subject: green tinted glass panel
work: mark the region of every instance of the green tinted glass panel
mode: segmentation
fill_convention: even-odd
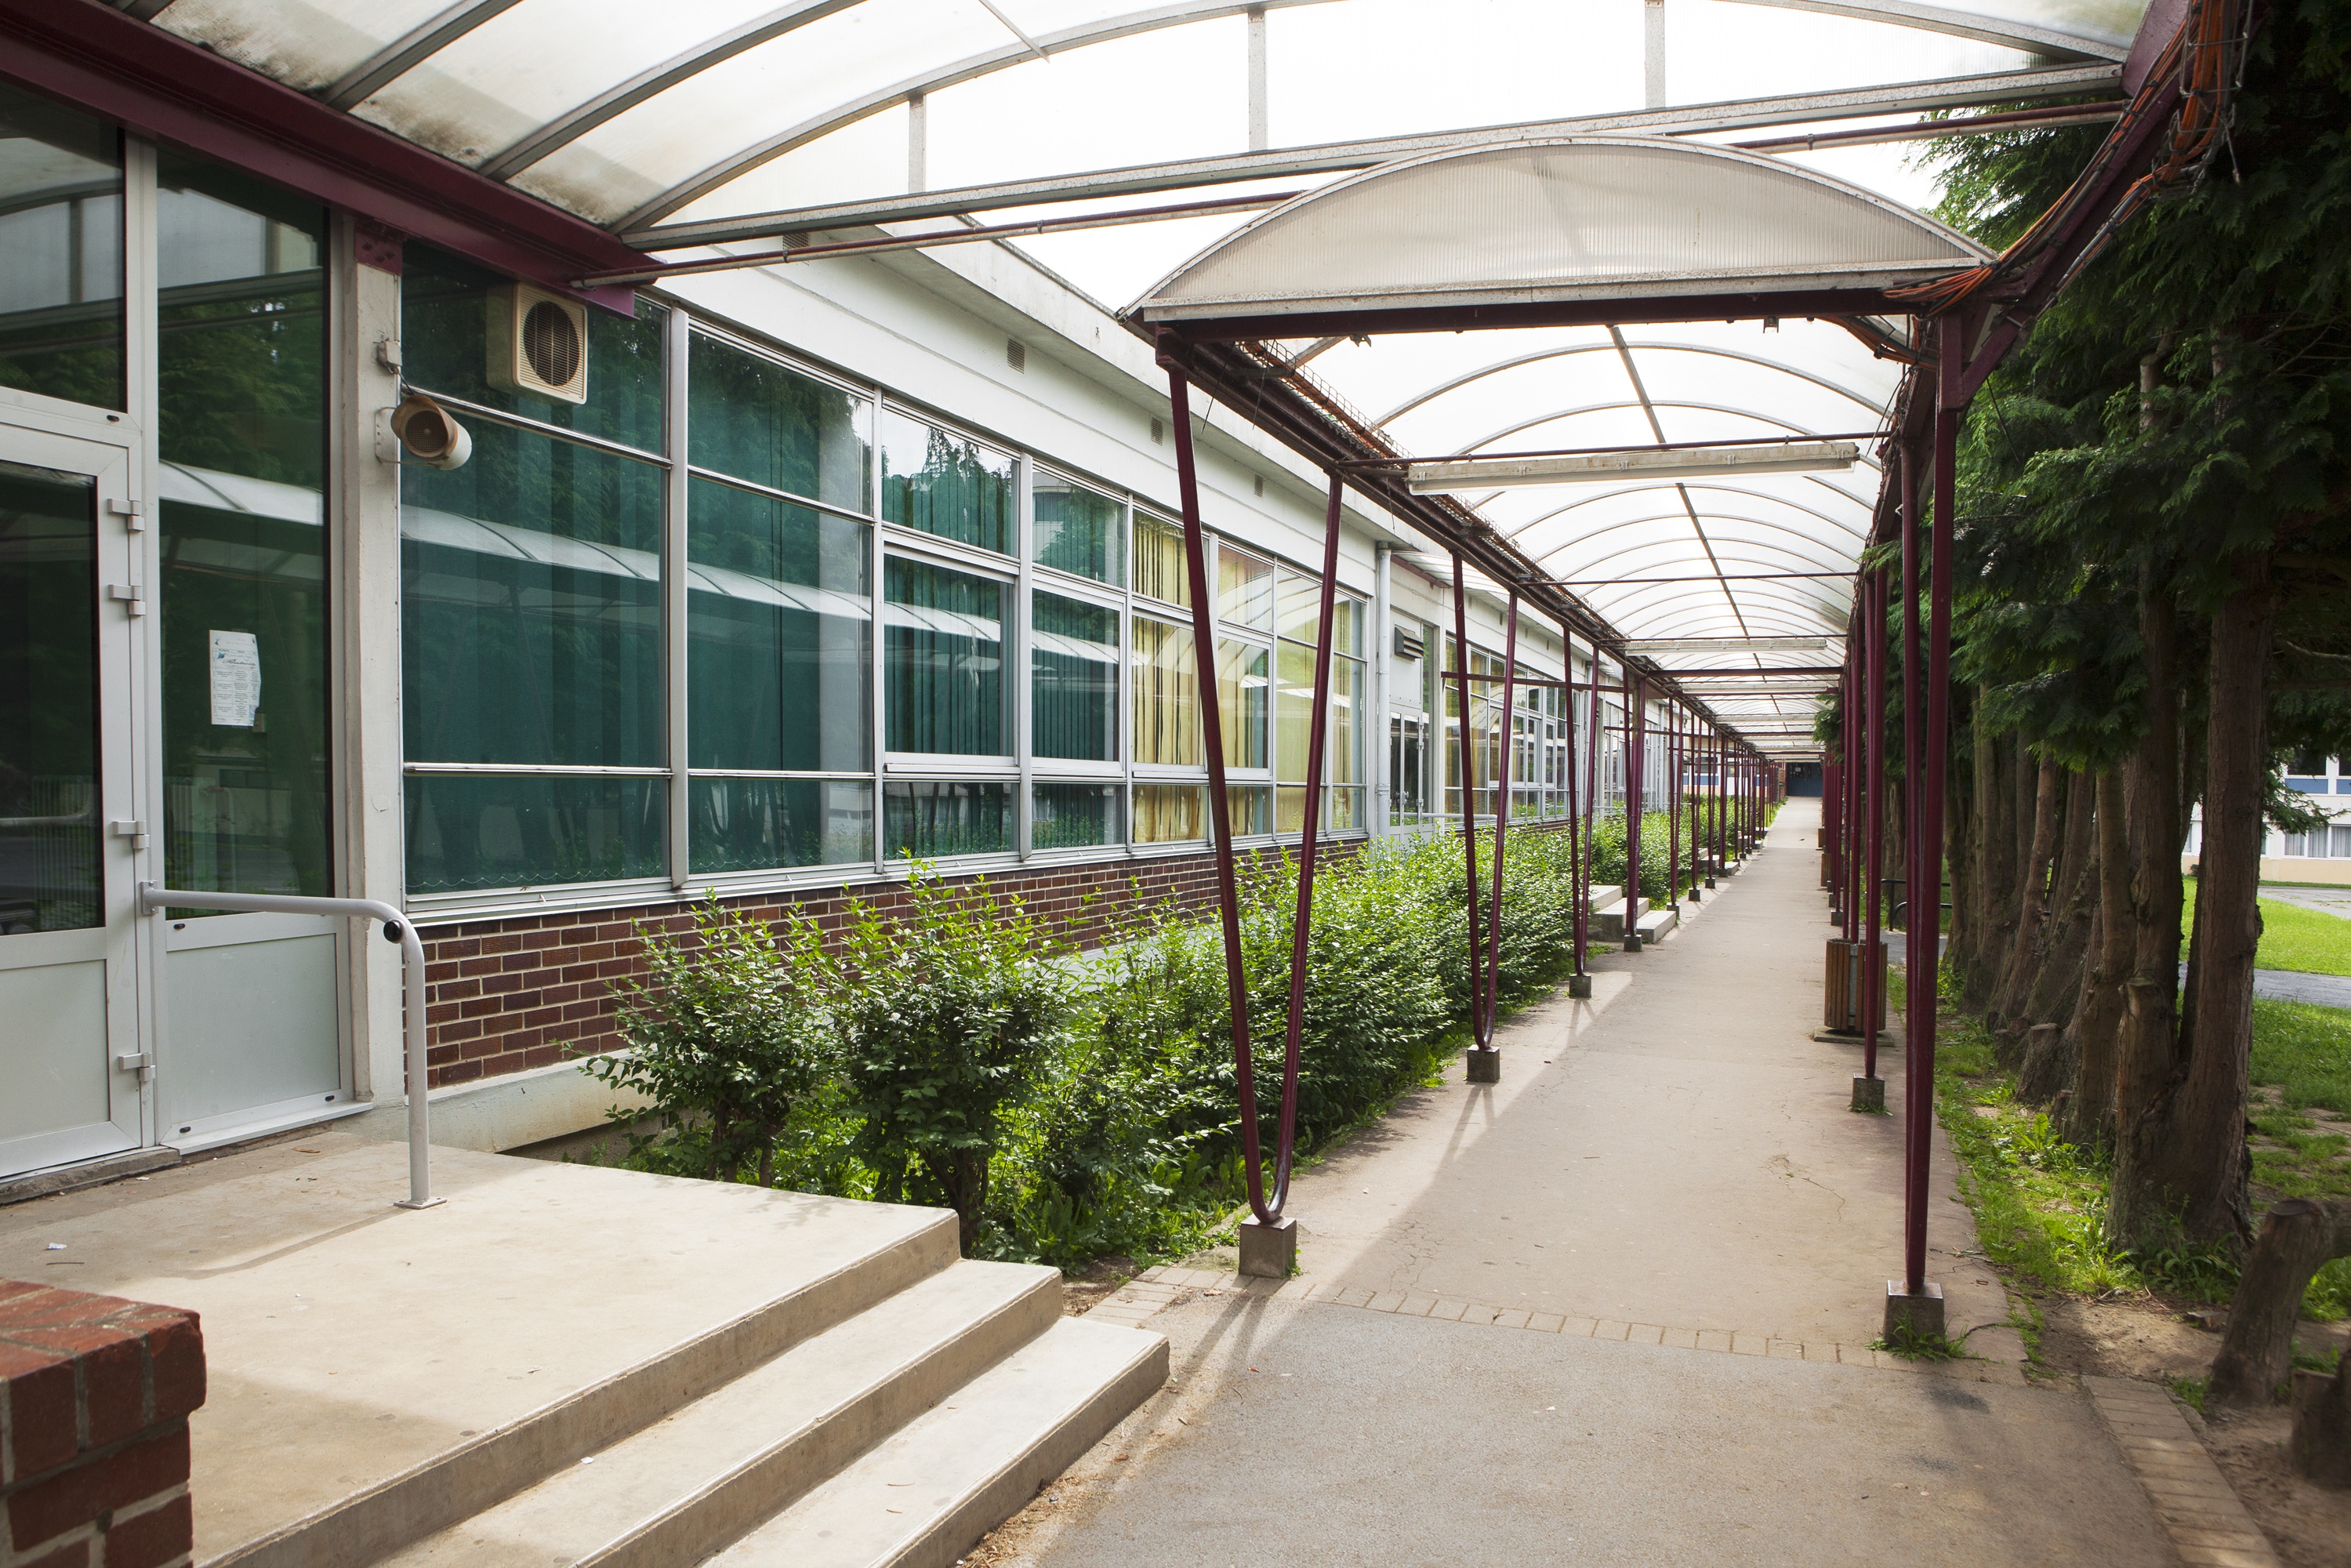
[[[1123,843],[1122,787],[1113,783],[1050,782],[1032,787],[1031,848],[1038,851]]]
[[[490,378],[491,294],[507,280],[431,247],[411,243],[404,248],[402,331],[406,379],[417,386],[651,452],[661,452],[664,440],[663,352],[665,309],[640,298],[633,320],[594,308],[587,311],[587,401],[580,404],[494,385]]]
[[[870,401],[765,358],[697,333],[690,344],[689,449],[693,465],[862,513],[870,510]]]
[[[1117,711],[1119,659],[1118,611],[1040,591],[1033,593],[1031,652],[1032,677],[1031,751],[1037,757],[1113,762],[1118,758]]]
[[[1005,783],[920,781],[887,784],[884,794],[884,842],[890,858],[926,858],[1009,851],[1012,847],[1013,786]]]
[[[0,386],[106,408],[123,407],[123,179],[120,134],[114,128],[0,82]]]
[[[994,551],[1005,552],[1010,549],[1015,461],[1008,455],[893,411],[884,410],[882,414],[883,517],[890,522]]]
[[[892,556],[885,562],[887,748],[893,751],[998,756],[1009,753],[1003,663],[1002,604],[1006,587],[996,580]]]
[[[473,423],[474,458],[459,470],[403,467],[403,704],[408,760],[544,765],[658,766],[663,762],[660,558],[663,474],[655,465],[484,421]]]
[[[871,612],[868,590],[868,526],[698,478],[691,484],[689,545],[689,761],[695,768],[852,772],[870,767]]]
[[[8,935],[94,926],[102,923],[99,764],[95,484],[87,476],[0,463],[0,942]]]
[[[1033,486],[1031,547],[1035,560],[1041,566],[1114,585],[1124,584],[1123,504],[1107,496],[1048,476],[1040,476]]]
[[[658,876],[664,871],[666,781],[659,778],[523,775],[412,774],[405,782],[410,894],[537,886]]]
[[[872,857],[872,786],[864,782],[840,780],[695,778],[691,780],[692,867],[699,874],[870,861]]]
[[[329,892],[326,532],[321,495],[325,441],[323,211],[261,183],[166,150],[157,154],[161,528],[165,865],[172,885],[209,891],[324,894]]]

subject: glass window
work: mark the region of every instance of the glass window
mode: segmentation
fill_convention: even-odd
[[[663,522],[663,473],[656,465],[484,420],[473,421],[474,457],[453,472],[407,465],[403,473],[403,709],[409,761],[656,767],[664,763],[660,554]]]
[[[2304,748],[2295,753],[2289,770],[2291,776],[2304,777],[2324,777],[2327,770],[2325,755],[2314,749]]]
[[[172,885],[210,891],[325,894],[331,891],[328,812],[328,664],[322,487],[325,455],[323,211],[248,179],[165,149],[157,154],[160,530],[165,868]]]
[[[1182,528],[1139,512],[1134,517],[1134,591],[1167,603],[1188,606],[1191,599]]]
[[[688,443],[692,465],[858,512],[871,511],[870,401],[776,361],[696,332],[690,341]]]
[[[666,781],[659,778],[436,773],[410,776],[406,781],[409,893],[418,894],[650,877],[664,872],[666,834]]]
[[[867,781],[786,779],[696,777],[691,780],[691,864],[697,874],[872,861],[872,787]]]
[[[1186,629],[1138,616],[1133,621],[1133,727],[1135,762],[1143,764],[1193,766],[1203,762],[1199,742],[1198,679],[1191,632]]]
[[[1010,550],[1014,458],[887,408],[881,414],[883,516],[889,522],[1000,553]]]
[[[1205,787],[1190,784],[1138,783],[1133,788],[1135,843],[1176,842],[1203,840],[1207,835]]]
[[[1218,575],[1217,615],[1225,622],[1268,631],[1273,626],[1274,569],[1270,564],[1218,540],[1217,551]]]
[[[1277,612],[1278,631],[1280,636],[1311,644],[1318,639],[1320,625],[1319,605],[1320,584],[1317,579],[1285,571],[1280,574]]]
[[[1269,834],[1272,831],[1272,801],[1275,791],[1269,787],[1228,785],[1226,795],[1230,830],[1235,837]]]
[[[1118,760],[1118,611],[1040,591],[1032,593],[1032,682],[1031,752],[1036,757],[1099,761]]]
[[[1121,806],[1122,789],[1116,784],[1084,782],[1039,782],[1032,789],[1031,848],[1039,851],[1115,844],[1124,840]]]
[[[1277,776],[1283,780],[1301,781],[1306,778],[1312,708],[1315,650],[1311,646],[1284,641],[1278,645],[1278,687],[1275,699],[1276,761]]]
[[[98,601],[96,486],[89,477],[0,462],[0,935],[91,927],[102,924],[99,763]]]
[[[1261,646],[1221,640],[1218,645],[1217,697],[1227,767],[1261,768],[1269,766],[1268,725],[1270,707],[1269,651]]]
[[[906,781],[887,783],[884,792],[884,826],[886,849],[890,857],[921,859],[1012,850],[1013,785],[997,782]]]
[[[592,308],[587,311],[588,372],[584,404],[497,388],[489,380],[491,297],[507,280],[426,246],[412,243],[404,248],[402,331],[406,376],[420,387],[646,451],[660,452],[664,444],[663,365],[665,310],[641,298],[633,319]]]
[[[1002,603],[1007,586],[994,580],[894,556],[885,562],[886,632],[885,657],[887,747],[892,751],[1002,757],[1010,751],[1005,710],[1007,689],[1003,675]]]
[[[1038,565],[1113,585],[1124,584],[1124,505],[1113,498],[1047,475],[1040,475],[1033,485],[1031,549]]]
[[[851,772],[870,768],[871,617],[868,576],[869,525],[696,477],[690,484],[689,562],[688,761],[694,768]]]
[[[0,83],[0,386],[105,408],[123,408],[123,181],[120,134],[110,126]]]

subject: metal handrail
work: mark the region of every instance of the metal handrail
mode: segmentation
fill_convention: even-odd
[[[394,1206],[413,1209],[428,1208],[444,1201],[431,1195],[427,1082],[425,962],[421,940],[403,912],[382,901],[309,896],[194,892],[164,888],[150,881],[139,883],[139,904],[141,914],[160,914],[171,907],[197,908],[233,913],[272,913],[374,919],[382,923],[385,940],[398,943],[403,953],[410,1196]]]

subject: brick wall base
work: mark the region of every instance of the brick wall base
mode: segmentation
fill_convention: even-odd
[[[427,956],[429,1083],[434,1089],[557,1063],[578,1052],[601,1052],[620,1047],[611,982],[641,972],[640,927],[684,928],[697,901],[683,900],[619,910],[577,910],[419,927]],[[1212,907],[1216,898],[1216,857],[1204,852],[1135,861],[1042,866],[986,874],[989,889],[999,897],[1017,895],[1061,938],[1083,948],[1102,946],[1124,922],[1155,907],[1196,915]],[[904,883],[871,881],[722,899],[721,904],[772,922],[791,906],[834,933],[850,924],[852,899],[886,914],[904,905]],[[1358,852],[1362,841],[1344,841],[1322,850],[1322,859]],[[1267,849],[1241,852],[1245,864],[1279,852]],[[978,877],[947,878],[948,885],[967,885]]]
[[[205,1398],[205,1370],[199,1319],[188,1312],[11,1281],[0,1281],[0,1568],[178,1568],[193,1560],[188,1416]]]

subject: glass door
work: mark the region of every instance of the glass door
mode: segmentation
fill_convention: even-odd
[[[0,1176],[95,1157],[141,1145],[145,1057],[140,1027],[133,878],[150,824],[134,803],[131,681],[135,619],[147,607],[133,584],[128,529],[127,452],[103,445],[0,426]]]

